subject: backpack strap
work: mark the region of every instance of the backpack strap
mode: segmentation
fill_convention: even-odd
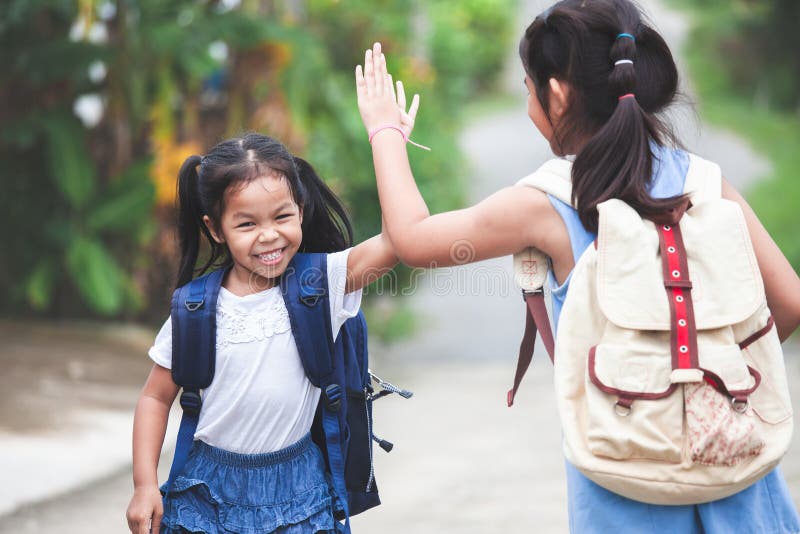
[[[210,385],[214,377],[216,354],[216,306],[220,289],[226,270],[221,269],[198,278],[174,291],[171,308],[172,336],[172,367],[171,372],[173,381],[184,389],[179,400],[183,413],[178,433],[173,461],[166,486],[165,503],[177,476],[183,469],[189,454],[198,422],[202,403],[200,391]]]
[[[549,269],[549,259],[543,252],[533,246],[514,254],[514,273],[515,281],[522,291],[526,306],[526,327],[520,347],[513,385],[507,394],[507,405],[512,407],[517,390],[532,361],[537,331],[540,335],[550,358],[554,362],[554,338],[546,307],[544,296],[544,287]],[[536,188],[566,203],[571,205],[571,162],[564,159],[552,159],[545,163],[536,171],[518,181],[516,185]]]
[[[691,201],[694,205],[711,200],[715,200],[721,198],[722,173],[719,165],[693,154],[689,154],[689,165],[685,181],[684,189],[684,193],[689,194]]]
[[[344,375],[336,373],[337,367],[341,370],[344,362],[335,362],[335,352],[330,315],[329,293],[327,275],[327,253],[297,253],[281,279],[282,291],[300,357],[309,380],[322,390],[321,409],[321,418],[333,488],[344,510],[345,518],[344,532],[350,533],[349,512],[349,502],[345,479],[344,426],[344,414],[341,408],[346,407]]]

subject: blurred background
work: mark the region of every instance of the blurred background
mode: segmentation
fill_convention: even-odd
[[[433,151],[410,150],[415,175],[432,212],[465,206],[526,175],[551,155],[525,114],[525,91],[515,46],[526,25],[551,2],[540,0],[438,0],[434,2],[390,0],[5,0],[0,6],[0,216],[5,233],[0,268],[0,532],[125,532],[124,512],[130,493],[130,427],[133,406],[150,364],[145,353],[159,324],[166,318],[177,258],[174,231],[175,180],[182,161],[224,139],[253,129],[273,136],[310,161],[350,208],[358,241],[379,232],[380,218],[369,146],[357,111],[352,72],[374,40],[383,42],[392,72],[423,99],[413,138]],[[376,405],[376,431],[398,444],[394,451],[377,459],[384,506],[353,521],[358,531],[374,527],[390,532],[485,532],[566,532],[566,503],[558,423],[552,396],[549,362],[539,358],[513,410],[503,407],[523,326],[523,307],[510,279],[510,258],[427,273],[403,269],[366,295],[374,369],[417,393],[411,401],[389,398]],[[742,190],[796,269],[800,268],[800,238],[794,218],[800,203],[800,41],[800,4],[793,0],[642,0],[643,8],[667,39],[680,64],[685,98],[672,117],[688,148],[721,164],[727,178]],[[800,450],[796,445],[783,467],[796,501],[800,503]],[[785,344],[793,383],[800,385],[796,344]],[[175,430],[169,431],[163,463],[167,468]]]

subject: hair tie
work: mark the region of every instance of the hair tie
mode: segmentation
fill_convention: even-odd
[[[622,101],[624,99],[631,98],[635,98],[635,94],[633,93],[628,93],[623,95],[618,98],[618,101]]]
[[[636,42],[636,38],[631,34],[627,33],[621,33],[616,36],[616,39],[624,38],[628,38],[632,40],[633,40],[634,44]]]
[[[621,59],[617,61],[614,64],[615,67],[621,64],[629,64],[633,65],[633,61],[630,59]]]
[[[549,17],[552,11],[554,6],[550,6],[538,16],[542,18],[544,26],[547,26],[548,20]]]

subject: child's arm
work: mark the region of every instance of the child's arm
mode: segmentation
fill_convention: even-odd
[[[390,271],[398,262],[397,256],[385,230],[385,221],[383,222],[382,233],[355,246],[348,255],[346,293],[360,289],[372,283]]]
[[[563,223],[544,193],[532,188],[510,187],[497,192],[482,202],[469,208],[431,216],[414,180],[409,164],[403,138],[396,130],[387,128],[376,133],[372,140],[373,155],[380,201],[390,238],[399,259],[408,265],[423,267],[455,265],[483,259],[511,254],[529,246],[536,246],[552,257],[562,256],[556,237],[565,233]],[[366,52],[364,70],[355,69],[359,108],[367,130],[372,131],[384,125],[401,126],[401,113],[394,96],[380,46],[377,42],[373,49]]]
[[[152,534],[158,534],[163,510],[162,500],[157,481],[157,467],[166,430],[169,411],[179,389],[172,379],[170,370],[158,365],[154,365],[146,382],[137,404],[134,417],[133,438],[133,469],[134,493],[126,513],[129,528],[133,534],[148,534],[152,520]]]
[[[759,220],[755,213],[745,200],[727,181],[723,180],[722,197],[737,202],[742,208],[764,283],[767,300],[771,312],[781,341],[789,337],[800,324],[800,279],[778,247]]]

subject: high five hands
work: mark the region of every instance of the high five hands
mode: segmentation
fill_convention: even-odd
[[[392,77],[387,70],[385,55],[382,53],[380,43],[376,42],[371,49],[365,51],[364,66],[358,65],[355,71],[358,105],[362,120],[371,138],[382,129],[399,129],[407,141],[412,131],[419,104],[419,95],[415,94],[408,109],[406,109],[406,98],[402,82],[398,80],[396,84],[396,92]]]

